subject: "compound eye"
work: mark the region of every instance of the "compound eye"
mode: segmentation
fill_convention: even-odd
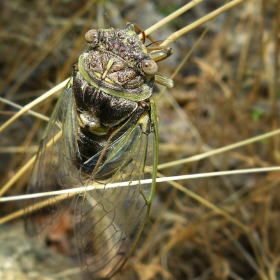
[[[146,73],[148,75],[155,75],[157,73],[158,69],[157,63],[155,61],[151,60],[143,60],[141,63],[141,67],[145,74]]]
[[[97,43],[98,39],[98,30],[96,29],[92,29],[88,31],[87,31],[85,35],[85,41],[88,43],[95,43],[93,42]]]

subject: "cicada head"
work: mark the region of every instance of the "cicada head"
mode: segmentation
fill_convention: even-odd
[[[150,97],[152,93],[152,89],[158,72],[158,67],[154,57],[150,55],[145,45],[144,45],[137,32],[138,31],[132,23],[127,23],[125,29],[93,29],[88,31],[85,35],[85,39],[89,47],[87,51],[80,55],[78,67],[80,74],[80,78],[85,80],[88,83],[104,92],[114,96],[125,98],[134,101],[140,101]]]

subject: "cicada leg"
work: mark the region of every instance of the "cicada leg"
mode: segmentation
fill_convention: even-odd
[[[173,54],[173,52],[171,48],[169,48],[162,46],[155,46],[151,48],[153,49],[153,51],[149,53],[150,58],[156,62],[166,59],[168,57]],[[169,79],[160,73],[158,71],[155,75],[155,82],[168,88],[172,88],[174,85],[173,81],[170,79]]]
[[[152,47],[147,47],[147,50],[150,51],[149,54],[150,58],[157,62],[164,60],[168,57],[172,55],[173,54],[173,50],[164,46],[154,46]]]
[[[154,45],[158,45],[161,44],[152,37],[153,36],[147,35],[146,35],[144,30],[141,27],[134,23],[133,25],[135,30],[140,33],[142,34],[142,41],[143,45],[145,43],[145,39],[148,38]]]

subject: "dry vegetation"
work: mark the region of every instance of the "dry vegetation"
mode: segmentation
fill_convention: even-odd
[[[280,67],[280,0],[245,0],[244,2],[221,15],[213,21],[196,28],[170,45],[175,51],[175,56],[161,63],[160,70],[167,75],[172,74],[207,27],[207,32],[174,78],[175,88],[159,96],[157,87],[154,96],[158,109],[160,124],[160,164],[186,158],[254,137],[277,129],[279,125]],[[174,183],[158,183],[151,214],[134,254],[128,263],[114,279],[220,279],[273,280],[280,279],[280,204],[279,171],[261,173],[247,173],[228,176],[196,179]],[[55,85],[67,78],[71,73],[71,67],[85,47],[84,32],[91,28],[104,28],[110,25],[104,13],[114,27],[122,28],[127,21],[137,22],[144,30],[180,7],[184,1],[157,1],[156,5],[148,1],[119,1],[113,4],[108,1],[90,1],[62,0],[46,1],[1,1],[0,62],[0,85],[1,97],[21,105],[27,104]],[[278,135],[200,160],[158,169],[166,176],[277,166],[280,160],[279,145]],[[26,114],[10,125],[0,133],[0,178],[2,186],[34,155],[46,122]],[[164,40],[172,33],[223,5],[225,1],[206,0],[151,35],[157,39]],[[18,268],[21,274],[16,278],[12,277],[14,269],[11,265],[9,279],[79,279],[79,274],[67,275],[67,269],[61,266],[56,271],[65,272],[65,276],[51,276],[47,269],[32,267]],[[11,252],[6,258],[16,255],[14,251],[4,250],[3,231],[15,237],[22,227],[20,217],[0,226],[0,252]],[[24,194],[31,172],[26,172],[4,195]],[[0,124],[8,120],[18,109],[0,102]],[[0,203],[0,216],[3,217],[21,208],[20,202]],[[49,116],[58,96],[54,96],[33,109]],[[0,278],[2,272],[8,269],[0,264]]]

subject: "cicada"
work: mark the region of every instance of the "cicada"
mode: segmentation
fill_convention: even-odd
[[[127,23],[124,29],[91,29],[85,35],[85,39],[88,44],[88,49],[80,55],[78,63],[73,66],[73,73],[53,112],[41,142],[28,189],[29,194],[82,187],[97,186],[94,190],[82,192],[74,197],[70,202],[74,209],[74,229],[81,269],[85,279],[109,279],[123,266],[134,249],[148,215],[155,189],[158,155],[158,128],[155,104],[151,97],[154,82],[171,88],[174,82],[158,72],[157,62],[166,58],[172,54],[172,49],[161,46],[152,40],[152,44],[148,47],[144,46],[145,34],[136,24]],[[25,228],[29,235],[38,235],[46,228],[54,225],[63,218],[64,209],[70,206],[68,201],[58,196],[51,196],[47,199],[39,198],[30,200],[25,215]],[[146,184],[142,180],[152,177],[152,183]],[[107,188],[111,183],[116,183],[115,187]],[[138,37],[142,33],[142,40]],[[124,182],[122,186],[117,185]]]

